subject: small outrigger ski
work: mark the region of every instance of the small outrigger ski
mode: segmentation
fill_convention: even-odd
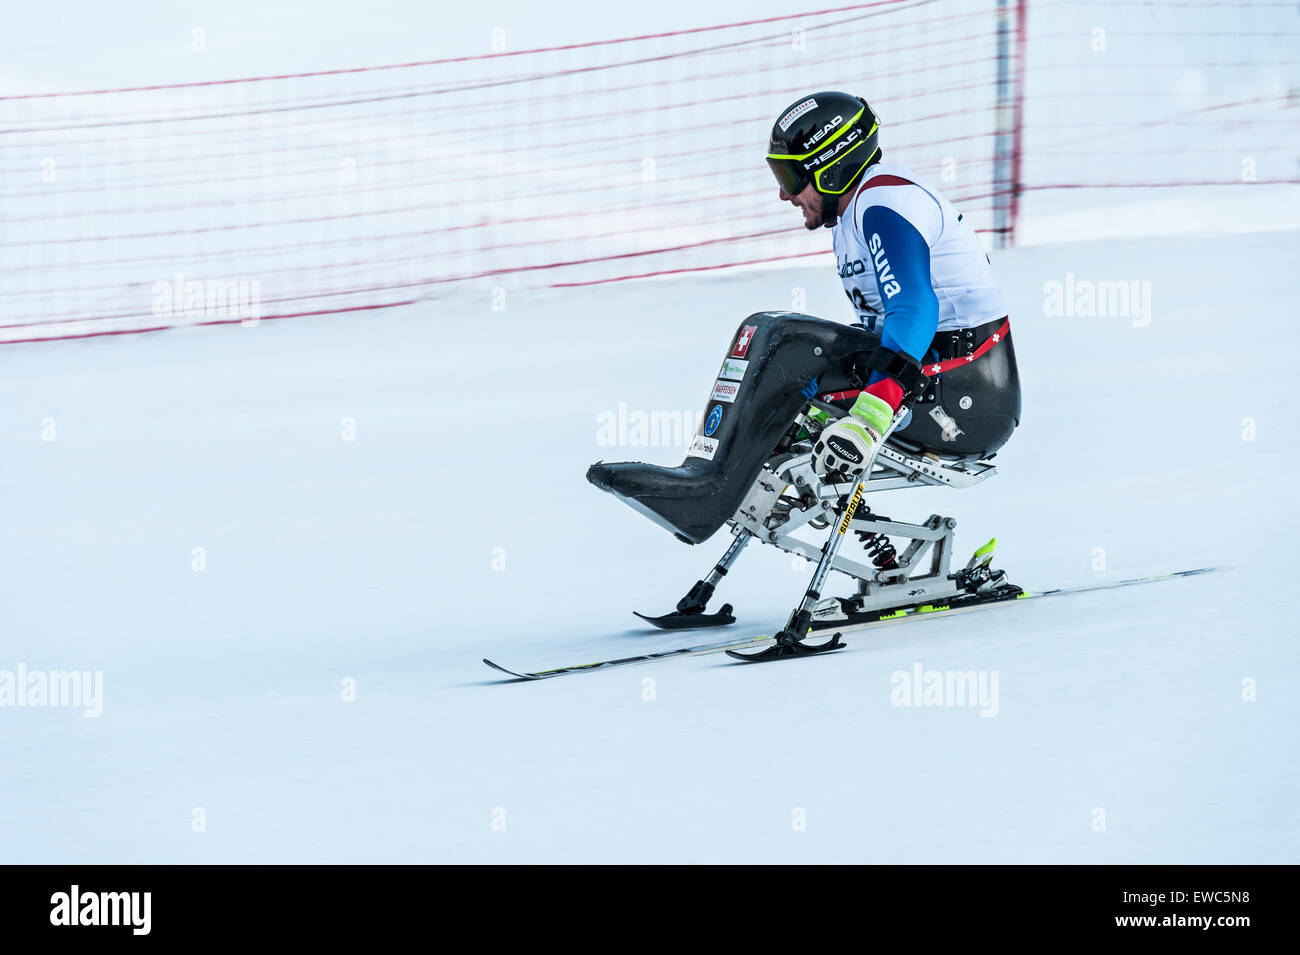
[[[724,604],[718,613],[703,613],[718,583],[751,539],[751,535],[735,535],[723,557],[705,579],[698,580],[684,597],[678,601],[675,612],[655,617],[632,611],[635,615],[661,629],[694,629],[728,625],[735,622],[732,604]]]
[[[763,650],[751,653],[744,653],[734,650],[726,650],[727,655],[736,659],[747,662],[763,662],[797,656],[803,656],[826,652],[845,647],[840,632],[836,632],[829,641],[819,644],[807,644],[792,634],[783,631],[776,637],[777,641],[774,645]]]

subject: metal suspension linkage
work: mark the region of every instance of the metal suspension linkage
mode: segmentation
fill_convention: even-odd
[[[890,427],[876,443],[871,456],[853,486],[822,549],[820,558],[799,604],[792,612],[784,628],[775,635],[775,645],[753,654],[727,650],[728,655],[741,660],[755,662],[831,651],[844,646],[837,631],[827,642],[814,645],[805,644],[803,640],[811,626],[813,610],[821,598],[821,588],[834,565],[836,556],[853,521],[854,515],[861,503],[870,479],[875,460],[889,436],[903,418],[905,409],[901,409],[895,415]]]

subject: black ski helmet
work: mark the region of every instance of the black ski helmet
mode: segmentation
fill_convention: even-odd
[[[781,189],[789,196],[801,192],[810,182],[823,198],[823,225],[832,225],[836,222],[839,198],[859,182],[865,169],[880,158],[877,116],[864,99],[843,92],[823,91],[801,98],[784,110],[771,131],[767,161]]]

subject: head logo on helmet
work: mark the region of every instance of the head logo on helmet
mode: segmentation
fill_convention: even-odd
[[[840,125],[843,121],[843,117],[837,114],[833,119],[826,123],[824,127],[814,133],[812,137],[803,144],[806,149],[813,149],[822,138]]]
[[[772,128],[767,161],[782,191],[789,195],[795,195],[811,184],[822,197],[822,225],[833,225],[838,219],[838,200],[861,180],[864,171],[882,157],[878,142],[878,118],[865,100],[842,92],[820,92],[800,99],[785,110]]]

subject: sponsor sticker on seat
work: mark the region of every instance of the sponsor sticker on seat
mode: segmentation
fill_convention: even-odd
[[[739,381],[744,379],[749,364],[749,360],[730,358],[725,359],[719,372],[719,378]]]
[[[690,448],[687,453],[688,457],[697,457],[712,460],[718,447],[718,441],[714,439],[700,435],[696,435]]]
[[[720,401],[730,403],[734,402],[739,388],[739,383],[718,379],[715,384],[711,397],[712,401]]]
[[[738,335],[736,342],[730,357],[739,358],[744,358],[751,340],[758,327],[751,325],[744,325]]]
[[[706,420],[704,427],[704,432],[705,436],[712,436],[720,425],[723,415],[723,408],[721,404],[717,404],[713,408]]]

